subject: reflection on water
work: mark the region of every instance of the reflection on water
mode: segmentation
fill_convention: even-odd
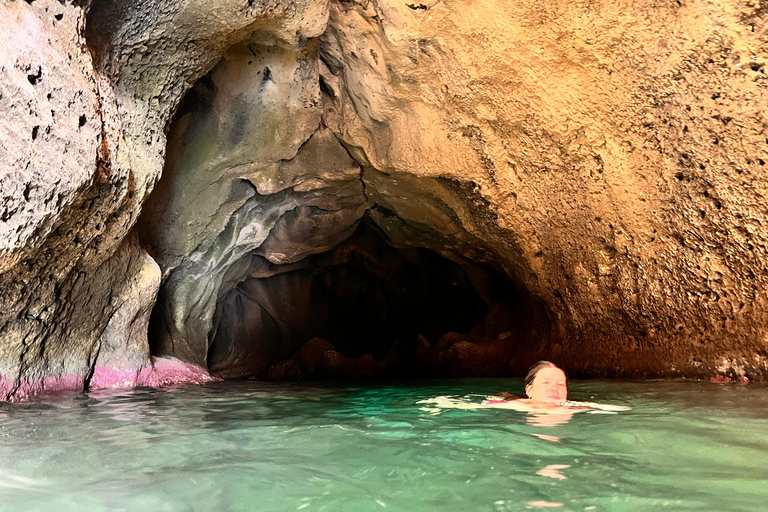
[[[561,480],[565,480],[567,477],[562,474],[561,470],[566,469],[570,467],[570,465],[557,464],[547,465],[547,466],[536,472],[537,475],[553,478]]]
[[[543,427],[552,427],[565,424],[573,417],[574,412],[564,411],[554,413],[544,414],[531,411],[526,414],[526,421],[528,425]]]
[[[541,414],[481,406],[485,396],[499,390],[522,391],[521,380],[478,379],[359,385],[316,384],[222,383],[204,387],[56,395],[46,403],[0,404],[0,510],[89,510],[356,511],[535,510],[550,508],[578,511],[711,510],[746,511],[763,510],[768,498],[768,389],[755,386],[743,387],[684,382],[570,382],[573,398],[632,407],[614,414],[564,411]],[[445,397],[463,405],[454,408],[432,400]]]

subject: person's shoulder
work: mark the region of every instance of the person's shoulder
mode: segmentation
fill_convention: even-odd
[[[566,401],[565,405],[574,409],[589,409],[597,411],[619,412],[631,410],[631,407],[625,406],[582,401]]]

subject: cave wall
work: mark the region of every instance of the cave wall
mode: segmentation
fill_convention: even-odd
[[[146,326],[161,280],[161,270],[131,234],[141,207],[160,175],[165,157],[167,125],[183,94],[220,59],[225,50],[249,34],[259,33],[264,41],[298,45],[298,41],[319,35],[326,25],[325,2],[164,2],[64,2],[38,0],[2,2],[0,9],[3,39],[0,43],[0,139],[0,176],[3,198],[0,222],[0,280],[2,308],[0,315],[0,399],[18,399],[46,390],[207,380],[207,371],[176,361],[153,361],[149,354]]]
[[[79,7],[52,2],[3,2],[2,7],[2,39],[0,92],[2,148],[0,154],[3,201],[0,237],[2,305],[0,315],[0,399],[26,396],[40,390],[83,386],[95,363],[103,339],[117,341],[107,328],[114,311],[133,312],[132,318],[112,319],[112,325],[136,326],[147,316],[160,281],[157,266],[128,234],[132,219],[140,204],[135,192],[134,180],[119,128],[120,122],[109,82],[96,74],[82,34],[86,13]]]
[[[557,332],[530,355],[553,358],[573,373],[584,375],[704,375],[718,371],[764,378],[766,369],[766,324],[765,165],[768,146],[766,135],[766,9],[758,2],[674,2],[650,5],[645,2],[365,2],[332,4],[329,30],[322,36],[323,79],[339,85],[336,106],[326,112],[325,122],[360,160],[391,177],[447,178],[475,186],[477,201],[465,210],[454,208],[465,231],[481,239],[528,290],[546,303]],[[408,205],[390,205],[398,213]]]
[[[233,46],[205,79],[195,86],[181,107],[169,136],[168,164],[163,179],[147,204],[138,228],[147,247],[164,270],[166,280],[158,308],[158,350],[204,366],[216,302],[234,284],[246,277],[252,256],[283,264],[298,261],[306,254],[329,249],[350,235],[363,210],[364,197],[358,167],[329,131],[319,129],[322,108],[318,76],[318,42],[316,38],[298,48],[262,47],[247,41]]]
[[[0,220],[0,365],[2,398],[20,397],[47,388],[133,383],[151,364],[144,326],[157,295],[164,328],[158,351],[203,366],[217,299],[264,264],[291,264],[337,244],[352,232],[366,207],[395,245],[428,247],[449,258],[491,264],[525,288],[551,318],[554,331],[529,347],[528,359],[548,356],[578,375],[743,375],[762,380],[768,373],[765,165],[768,155],[765,113],[768,8],[758,1],[644,3],[528,1],[270,1],[64,2],[2,2],[0,54],[0,189],[3,195]]]

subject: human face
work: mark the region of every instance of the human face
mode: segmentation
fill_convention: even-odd
[[[526,393],[530,399],[539,402],[549,402],[551,403],[565,401],[567,397],[567,392],[566,377],[563,371],[558,368],[548,367],[550,368],[544,368],[537,373],[532,384],[526,387]]]

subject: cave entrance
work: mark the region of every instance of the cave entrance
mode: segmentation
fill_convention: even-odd
[[[385,234],[366,217],[351,237],[330,251],[313,256],[288,269],[259,270],[229,291],[217,305],[207,362],[211,374],[225,378],[263,378],[276,379],[444,376],[477,373],[477,364],[496,366],[495,373],[506,374],[513,332],[521,327],[520,299],[508,280],[471,264],[459,264],[425,248],[396,248],[389,244]]]
[[[520,372],[549,334],[549,317],[541,302],[532,297],[525,286],[537,279],[512,234],[498,224],[496,214],[472,179],[425,175],[370,161],[376,147],[351,137],[338,116],[346,107],[341,69],[335,76],[318,39],[295,48],[272,44],[257,31],[227,50],[220,62],[185,95],[170,126],[163,175],[144,205],[137,226],[141,243],[162,269],[162,283],[148,329],[151,354],[176,357],[225,378],[346,378],[360,376],[498,376]],[[386,130],[375,137],[389,140]],[[518,357],[526,349],[532,356]]]

